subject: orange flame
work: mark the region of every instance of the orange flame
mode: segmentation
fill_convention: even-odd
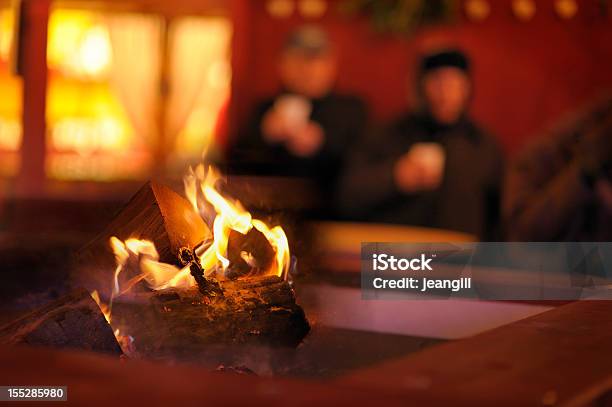
[[[238,201],[233,202],[226,198],[215,188],[220,175],[216,169],[210,166],[207,171],[201,163],[194,170],[190,166],[184,178],[185,195],[195,210],[206,220],[206,211],[212,207],[215,212],[212,222],[213,242],[207,246],[201,245],[195,249],[206,276],[215,274],[222,279],[230,264],[227,253],[230,233],[235,231],[244,235],[254,228],[266,238],[275,252],[274,263],[264,273],[286,278],[290,262],[290,256],[288,240],[281,226],[270,227],[261,220],[253,219],[250,213],[244,209]],[[153,242],[132,238],[123,241],[113,236],[109,242],[116,260],[116,266],[113,276],[111,295],[108,304],[102,303],[98,292],[94,291],[90,294],[100,308],[107,321],[111,324],[113,299],[127,292],[137,283],[144,279],[151,289],[158,290],[173,287],[187,288],[196,286],[195,279],[191,276],[189,267],[179,268],[174,265],[158,261],[160,257]],[[128,335],[124,335],[117,329],[113,332],[126,353],[132,352],[133,338]],[[121,286],[119,281],[120,273],[131,267],[137,267],[135,275]],[[242,251],[239,256],[250,265],[257,261],[251,253]]]
[[[274,262],[265,274],[285,278],[289,267],[290,255],[287,237],[280,226],[270,227],[262,221],[254,218],[242,206],[238,201],[233,202],[225,197],[216,187],[217,181],[221,178],[219,172],[212,166],[206,170],[201,163],[194,169],[190,167],[184,178],[185,195],[193,207],[205,219],[205,212],[211,208],[216,212],[212,224],[213,240],[210,245],[195,248],[206,276],[215,275],[220,278],[224,277],[224,273],[230,265],[227,253],[229,237],[232,230],[244,235],[254,228],[263,234],[275,252]],[[111,237],[110,242],[117,264],[113,278],[113,287],[108,308],[109,318],[113,298],[125,293],[141,280],[145,280],[150,288],[157,290],[173,287],[187,288],[197,285],[190,274],[189,267],[179,268],[173,265],[159,261],[159,255],[152,241],[132,238],[122,241],[116,237]],[[130,265],[138,265],[138,274],[120,288],[119,275]],[[250,262],[253,258],[252,253],[244,252],[239,255]]]
[[[217,190],[216,185],[221,176],[213,166],[205,170],[204,165],[200,164],[194,170],[190,167],[184,180],[185,194],[195,209],[202,213],[206,210],[207,204],[211,204],[216,213],[213,223],[213,244],[202,253],[198,253],[201,259],[201,265],[207,275],[214,273],[218,263],[224,272],[230,264],[227,258],[227,249],[230,232],[234,231],[244,234],[248,233],[253,227],[264,235],[276,253],[274,263],[267,273],[281,277],[285,276],[289,267],[290,257],[288,241],[283,229],[279,226],[270,228],[261,220],[253,219],[250,213],[243,208],[240,202],[232,202],[226,198]]]
[[[146,240],[142,240],[131,238],[123,242],[119,239],[113,236],[110,240],[111,246],[116,257],[117,265],[114,277],[113,294],[115,296],[123,294],[139,281],[144,279],[151,288],[157,290],[172,287],[189,287],[195,285],[190,276],[188,267],[181,269],[171,264],[160,262],[158,253],[153,242]],[[127,265],[130,258],[134,258],[137,262],[140,274],[128,281],[127,287],[120,291],[118,278],[120,273]]]
[[[99,294],[97,290],[93,290],[90,294],[100,309],[108,323],[110,324],[111,322],[111,313],[109,307],[105,304],[101,302]]]
[[[134,338],[129,335],[124,335],[119,329],[115,329],[113,333],[116,338],[119,345],[124,353],[128,355],[134,352]],[[101,300],[99,294],[96,289],[90,293],[90,294],[100,309],[108,323],[111,324],[111,303],[105,305]]]

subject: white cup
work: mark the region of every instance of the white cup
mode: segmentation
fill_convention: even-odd
[[[434,174],[437,176],[441,175],[443,171],[445,162],[445,152],[443,147],[439,143],[429,142],[425,142],[423,143],[415,143],[410,150],[410,154],[414,160],[420,164],[427,172],[429,174]]]
[[[285,122],[286,126],[293,129],[301,127],[308,123],[312,109],[310,101],[303,97],[295,95],[285,95],[280,97],[275,101],[274,108],[277,113],[282,117]]]

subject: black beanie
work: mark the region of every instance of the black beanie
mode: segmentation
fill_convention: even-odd
[[[470,69],[470,62],[467,56],[459,50],[455,49],[449,49],[429,54],[423,57],[421,61],[420,71],[421,75],[439,68],[446,67],[452,67],[457,68],[467,73]]]

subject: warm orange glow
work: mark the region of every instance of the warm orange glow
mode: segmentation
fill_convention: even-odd
[[[55,165],[48,168],[50,176],[61,179],[77,179],[81,178],[94,179],[101,177],[111,178],[121,173],[131,176],[130,170],[125,167],[129,161],[121,158],[128,150],[138,162],[133,150],[140,147],[124,110],[120,102],[109,83],[101,82],[82,81],[52,73],[47,96],[47,120],[49,124],[49,144],[51,155],[49,162],[54,162],[57,156],[68,155],[77,159],[81,158],[84,165],[81,171],[77,171],[78,167],[75,162]],[[101,168],[100,157],[117,157],[112,164],[117,168],[110,172],[105,168]]]
[[[0,150],[15,151],[19,149],[21,142],[21,124],[16,120],[8,120],[0,116]]]
[[[112,62],[112,51],[108,29],[102,22],[102,18],[98,13],[78,10],[53,10],[49,23],[48,62],[51,69],[58,69],[68,76],[89,79],[98,79],[107,74]]]
[[[99,295],[99,293],[95,289],[92,293],[91,291],[91,296],[99,307],[104,316],[108,323],[112,322],[111,321],[111,315],[109,307],[105,304],[101,302]]]
[[[214,149],[217,127],[220,113],[230,96],[231,68],[229,59],[230,55],[232,28],[231,22],[226,17],[181,17],[176,19],[173,29],[173,60],[170,74],[181,79],[175,80],[175,89],[179,91],[185,87],[190,87],[196,82],[199,89],[192,103],[192,109],[183,126],[176,137],[175,150],[172,160],[179,165],[184,162],[199,157],[202,150],[208,147]],[[184,97],[182,92],[176,92],[177,98]],[[197,62],[194,54],[194,49],[197,53]]]
[[[229,237],[232,230],[243,234],[248,233],[253,227],[264,235],[276,253],[273,267],[266,272],[280,277],[284,276],[289,266],[290,257],[288,243],[285,233],[280,226],[270,228],[261,220],[253,219],[250,213],[243,208],[240,202],[233,202],[223,196],[217,189],[216,183],[220,178],[219,172],[213,167],[209,167],[206,171],[203,164],[199,164],[194,171],[190,168],[185,178],[185,194],[191,202],[194,207],[202,213],[206,211],[208,204],[212,205],[216,213],[213,224],[213,244],[200,255],[202,267],[207,275],[213,274],[216,270],[216,265],[220,263],[224,272],[230,264],[227,258],[227,249]],[[245,253],[247,257],[251,254]]]
[[[210,166],[206,171],[203,165],[198,165],[195,170],[190,167],[184,179],[186,197],[206,221],[205,211],[211,207],[216,211],[212,222],[213,240],[210,245],[197,248],[196,252],[205,275],[223,279],[225,272],[230,265],[227,252],[230,233],[234,231],[244,235],[254,228],[263,234],[275,252],[274,262],[266,274],[285,278],[289,267],[290,255],[287,237],[280,226],[270,227],[260,220],[252,218],[251,214],[237,201],[233,202],[224,196],[217,188],[217,182],[220,178],[218,171]],[[196,286],[195,279],[191,276],[189,267],[179,268],[173,265],[159,261],[159,255],[152,241],[131,238],[124,241],[112,236],[109,241],[117,263],[113,278],[113,288],[109,305],[109,319],[113,299],[129,291],[135,283],[144,280],[151,289],[158,290],[172,287],[187,288]],[[121,288],[118,276],[129,267],[137,267],[135,275]],[[253,261],[253,254],[241,251],[240,256],[250,265]]]
[[[150,167],[151,156],[144,138],[138,137],[120,94],[113,81],[115,64],[110,28],[107,22],[107,16],[97,11],[54,8],[49,18],[47,56],[50,73],[47,93],[48,155],[46,162],[46,173],[51,178],[65,180],[92,180],[103,181],[140,178],[146,174]]]
[[[14,8],[0,8],[0,96],[0,142],[0,177],[12,177],[18,173],[20,158],[18,152],[21,146],[22,132],[21,117],[22,95],[22,85],[21,80],[13,75],[11,68],[11,51],[13,44],[14,24],[16,15]]]
[[[0,10],[0,59],[4,61],[8,60],[10,55],[13,38],[14,28],[14,24],[15,16],[14,9],[10,8]]]
[[[78,60],[79,68],[87,75],[98,77],[105,73],[109,68],[111,63],[112,53],[108,30],[104,27],[99,25],[89,29],[81,42],[78,55]]]
[[[234,202],[225,197],[216,187],[221,176],[213,166],[206,169],[200,163],[195,170],[190,167],[184,178],[185,194],[195,210],[205,219],[209,218],[206,212],[211,206],[215,212],[212,222],[213,240],[209,245],[202,245],[195,249],[205,275],[223,279],[230,264],[227,253],[229,238],[232,231],[245,234],[254,228],[267,239],[275,253],[274,262],[265,274],[286,278],[290,262],[290,255],[288,241],[283,229],[279,226],[270,227],[261,220],[253,219],[250,213],[244,209],[238,200]],[[97,291],[93,291],[91,295],[110,324],[112,320],[112,310],[113,302],[117,297],[129,292],[134,285],[144,280],[151,289],[158,290],[174,287],[181,288],[190,288],[198,285],[191,274],[189,265],[181,269],[173,265],[159,261],[160,257],[153,241],[131,238],[123,241],[114,236],[108,241],[116,259],[116,266],[113,276],[112,289],[108,304],[102,302]],[[114,334],[125,354],[133,353],[134,338],[115,329]],[[257,262],[252,253],[242,251],[238,255],[248,264],[252,266]],[[120,277],[124,272],[131,276],[127,281],[120,283]]]
[[[131,336],[122,334],[120,329],[115,329],[113,333],[117,340],[121,348],[125,354],[130,354],[133,350],[133,344],[134,340]],[[111,307],[112,303],[104,304],[100,299],[99,294],[96,289],[90,294],[100,309],[108,323],[111,324]]]
[[[290,255],[288,241],[283,229],[279,226],[276,226],[271,229],[262,221],[255,219],[252,222],[253,226],[264,235],[275,251],[275,273],[280,277],[286,277],[290,263]]]
[[[47,58],[50,72],[47,96],[48,150],[45,173],[53,179],[109,181],[146,178],[153,164],[152,153],[159,140],[172,140],[166,148],[169,166],[174,167],[196,157],[205,146],[214,145],[219,113],[226,104],[229,97],[231,72],[228,53],[232,29],[230,21],[224,17],[182,17],[172,20],[167,39],[171,50],[168,69],[168,96],[164,98],[165,108],[164,126],[159,126],[158,114],[160,42],[159,17],[151,14],[129,13],[108,13],[101,11],[54,7],[49,20]],[[19,139],[15,135],[20,129],[0,124],[0,135],[10,135],[11,152]],[[7,42],[0,31],[0,54],[7,51]],[[0,100],[0,117],[5,116]]]

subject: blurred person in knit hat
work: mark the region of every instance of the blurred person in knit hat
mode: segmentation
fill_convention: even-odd
[[[338,71],[338,57],[326,32],[315,26],[301,26],[288,36],[281,51],[278,66],[281,88],[274,96],[263,101],[257,105],[250,121],[238,136],[235,144],[230,151],[230,162],[239,171],[266,175],[297,176],[312,179],[317,187],[325,203],[335,188],[338,174],[343,165],[347,149],[360,138],[366,124],[367,116],[365,104],[355,96],[338,94],[334,89]]]
[[[495,239],[498,234],[500,195],[503,165],[502,153],[495,139],[483,131],[470,117],[468,111],[473,92],[470,61],[462,51],[455,49],[447,49],[425,55],[418,66],[415,88],[419,103],[415,111],[406,112],[382,131],[373,133],[355,152],[343,176],[337,202],[340,211],[350,218],[370,221],[406,224],[454,230],[470,233],[483,239]]]

